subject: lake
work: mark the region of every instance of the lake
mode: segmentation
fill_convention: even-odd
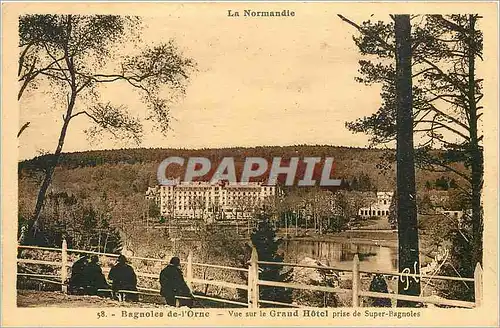
[[[284,252],[286,262],[298,263],[306,257],[321,261],[325,265],[340,267],[352,270],[352,263],[354,254],[358,253],[360,260],[360,268],[364,270],[376,270],[397,271],[397,248],[393,247],[383,246],[360,242],[319,241],[309,240],[286,240],[281,247]]]

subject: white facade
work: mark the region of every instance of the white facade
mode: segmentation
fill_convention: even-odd
[[[363,218],[376,217],[389,217],[389,210],[392,199],[394,192],[376,192],[376,202],[367,207],[360,208],[357,214]]]
[[[148,187],[145,198],[148,200],[154,200],[157,204],[159,201],[159,197],[158,192],[159,188],[157,187]]]
[[[273,200],[277,192],[276,186],[270,186],[255,182],[243,183],[233,183],[221,182],[214,184],[207,182],[181,182],[177,184],[170,186],[163,185],[159,186],[160,203],[160,210],[162,215],[167,217],[184,218],[197,218],[206,220],[223,219],[232,219],[245,218],[251,216],[254,211]]]
[[[472,215],[472,209],[468,209],[464,211],[462,210],[444,210],[443,208],[439,208],[438,207],[437,212],[446,216],[450,219],[458,223],[458,226],[461,228],[464,222],[464,216],[468,216],[471,217]]]
[[[439,213],[446,215],[449,217],[459,220],[461,220],[463,216],[463,211],[459,210],[440,210]]]

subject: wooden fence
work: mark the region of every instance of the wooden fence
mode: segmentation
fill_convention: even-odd
[[[186,282],[192,290],[193,284],[212,285],[227,288],[247,291],[247,303],[231,300],[223,299],[200,295],[195,295],[195,298],[252,308],[258,308],[260,304],[265,304],[290,307],[305,307],[300,305],[260,299],[259,286],[267,286],[333,293],[352,293],[352,307],[360,307],[360,301],[361,297],[382,298],[410,301],[426,304],[467,308],[473,308],[481,305],[482,295],[482,269],[479,262],[476,266],[473,278],[403,273],[379,270],[363,270],[360,266],[360,262],[357,254],[354,254],[352,270],[331,266],[323,266],[292,263],[259,261],[257,253],[254,247],[248,268],[243,268],[193,262],[193,255],[190,251],[186,261],[180,262],[186,265]],[[409,279],[411,278],[455,281],[474,282],[475,302],[447,299],[436,296],[411,296],[398,294],[374,292],[361,290],[361,274],[381,274],[385,276]],[[259,267],[264,266],[273,266],[273,265],[296,268],[308,268],[323,271],[350,272],[352,276],[352,289],[345,289],[338,287],[322,286],[283,282],[269,281],[259,279]],[[61,268],[60,275],[54,275],[17,272],[18,276],[23,276],[43,282],[59,284],[63,292],[67,292],[68,269],[73,265],[68,260],[68,253],[89,254],[113,258],[118,258],[117,254],[102,253],[91,251],[68,249],[65,239],[61,248],[54,248],[31,246],[18,246],[19,249],[30,249],[48,251],[61,252],[61,262],[18,258],[17,263],[47,265]],[[243,272],[248,275],[247,284],[241,284],[229,282],[196,278],[192,275],[194,266],[201,267]],[[145,295],[152,295],[159,296],[159,290],[147,288],[138,287],[138,293]],[[168,263],[170,260],[130,256],[129,259]],[[136,272],[136,276],[159,279],[159,274]]]

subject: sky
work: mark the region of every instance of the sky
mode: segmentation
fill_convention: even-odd
[[[142,41],[144,45],[153,45],[173,39],[185,55],[196,60],[198,70],[192,75],[185,97],[173,105],[171,131],[165,136],[146,127],[146,135],[140,147],[164,147],[187,148],[308,144],[324,144],[362,147],[367,145],[368,136],[352,133],[345,128],[345,123],[375,112],[380,105],[379,88],[375,86],[370,87],[357,83],[354,79],[358,74],[358,60],[362,58],[352,40],[353,28],[340,20],[333,9],[323,6],[320,11],[312,4],[239,4],[233,3],[193,8],[193,6],[173,6],[143,17]],[[38,90],[27,95],[20,103],[19,127],[29,121],[31,126],[23,132],[19,141],[19,159],[31,158],[42,152],[54,152],[62,123],[62,109],[55,106],[49,96]],[[94,149],[107,149],[137,146],[104,135],[101,142],[90,143],[83,131],[91,125],[83,115],[71,121],[64,148],[66,152]],[[132,114],[144,112],[145,107],[127,85],[120,84],[102,90],[103,100],[127,106]],[[296,13],[295,17],[263,18],[227,17],[228,9],[243,11],[247,7],[254,10],[293,9]],[[357,21],[365,20],[367,15],[347,15]],[[129,45],[124,45],[123,54],[127,53]]]

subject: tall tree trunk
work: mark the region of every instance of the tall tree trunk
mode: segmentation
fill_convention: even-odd
[[[28,238],[36,239],[36,235],[39,230],[39,223],[40,215],[44,205],[47,191],[52,181],[52,177],[60,157],[63,147],[67,130],[75,104],[78,92],[77,89],[76,76],[73,58],[71,56],[69,49],[69,40],[71,36],[72,26],[72,15],[68,15],[66,25],[66,43],[63,45],[64,49],[64,58],[69,76],[70,95],[68,101],[68,105],[66,110],[66,114],[63,118],[63,124],[56,149],[54,153],[48,161],[48,166],[45,172],[45,176],[39,191],[34,213],[32,218],[28,225],[30,233]],[[20,243],[24,244],[27,240],[19,240]]]
[[[476,15],[469,15],[469,22],[468,59],[468,97],[470,109],[470,142],[469,149],[471,157],[471,164],[472,196],[471,202],[472,212],[472,232],[473,236],[472,241],[472,263],[482,263],[483,225],[483,219],[481,201],[481,195],[483,183],[483,155],[482,150],[479,144],[478,131],[478,119],[476,93],[475,68],[475,47],[475,31]]]
[[[413,136],[412,91],[411,50],[411,28],[409,15],[395,15],[396,66],[396,90],[397,112],[397,184],[398,218],[399,266],[399,272],[419,274],[419,248],[416,203],[415,172],[414,161]],[[399,294],[419,296],[420,292],[420,282],[418,278],[408,277],[400,277],[398,288]],[[414,307],[417,303],[404,301],[398,301],[398,307]]]
[[[29,230],[31,231],[30,236],[34,238],[39,230],[39,222],[40,216],[45,200],[47,191],[52,181],[52,177],[62,152],[63,147],[67,131],[75,103],[76,99],[76,91],[72,90],[66,113],[61,131],[56,149],[54,153],[50,158],[47,169],[46,168],[44,179],[40,188],[38,195],[34,213],[31,221],[29,225]],[[24,240],[20,242],[24,244]]]

